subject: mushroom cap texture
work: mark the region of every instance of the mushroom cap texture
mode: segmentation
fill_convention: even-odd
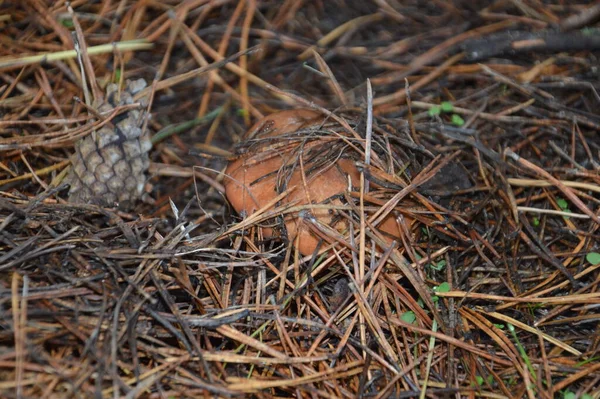
[[[245,135],[246,150],[226,167],[224,184],[226,196],[235,210],[243,216],[249,216],[262,208],[286,205],[301,208],[309,204],[327,204],[329,208],[344,205],[345,201],[343,194],[351,188],[360,186],[360,174],[353,160],[341,156],[330,162],[322,162],[317,165],[305,159],[305,154],[311,150],[319,151],[328,147],[328,141],[333,140],[331,135],[314,135],[321,129],[325,119],[321,113],[307,109],[298,109],[277,112],[258,121]],[[344,232],[348,227],[347,222],[330,209],[305,207],[308,212],[298,211],[284,214],[283,220],[288,239],[295,244],[302,255],[310,255],[315,251],[321,237],[331,237]],[[379,224],[378,229],[394,237],[400,237],[400,232],[397,223],[391,214]],[[264,237],[271,237],[277,235],[274,227],[278,224],[272,222],[261,228]],[[284,196],[274,203],[275,199],[284,192]],[[329,234],[325,235],[319,230],[329,230]]]

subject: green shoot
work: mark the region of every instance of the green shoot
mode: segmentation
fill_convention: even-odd
[[[518,350],[530,373],[531,377],[535,382],[536,379],[536,374],[532,364],[524,348],[520,342],[517,335],[514,327],[512,324],[508,324],[507,327],[516,343]]]
[[[568,209],[568,203],[565,199],[561,198],[559,198],[556,200],[557,204],[562,211],[567,211]]]
[[[589,263],[593,265],[597,265],[600,264],[600,253],[595,252],[591,252],[586,255],[586,259]]]
[[[440,104],[441,111],[444,112],[449,113],[447,112],[452,112],[454,108],[453,107],[452,103],[445,101]]]
[[[455,114],[453,114],[451,118],[451,123],[459,127],[464,125],[465,123],[464,119],[459,115]]]
[[[441,114],[441,107],[436,105],[436,106],[431,107],[428,111],[428,115],[433,117]]]
[[[401,320],[409,324],[415,324],[416,318],[416,316],[414,312],[412,311],[406,311],[408,312],[404,312],[400,317]]]
[[[444,269],[446,265],[446,261],[443,259],[435,263],[432,263],[428,264],[428,267],[436,271],[440,271]]]

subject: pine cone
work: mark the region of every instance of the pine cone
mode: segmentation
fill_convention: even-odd
[[[142,195],[145,182],[145,173],[149,165],[148,153],[152,146],[150,139],[141,129],[147,117],[144,99],[140,108],[128,110],[116,116],[107,124],[93,134],[87,136],[76,143],[75,152],[71,158],[72,168],[69,180],[71,187],[69,193],[69,201],[76,203],[90,203],[102,206],[117,206],[121,208],[131,207]],[[126,86],[118,99],[118,87],[115,83],[108,86],[105,101],[97,109],[103,116],[119,105],[132,104],[134,95],[147,86],[143,78],[135,81],[127,81]]]

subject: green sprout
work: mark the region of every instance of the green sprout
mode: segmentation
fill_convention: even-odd
[[[565,199],[561,198],[559,198],[556,200],[557,204],[562,211],[568,211],[568,203]]]
[[[434,291],[440,293],[445,293],[450,291],[451,290],[450,285],[448,282],[443,282],[438,286],[434,288]]]
[[[600,264],[600,253],[595,252],[591,252],[586,255],[586,260],[593,265],[595,265]]]
[[[416,318],[416,316],[414,312],[412,311],[406,311],[408,312],[404,312],[400,317],[401,320],[409,324],[415,324]]]
[[[451,119],[451,123],[459,127],[464,125],[465,123],[464,119],[459,115],[457,114],[452,114]]]
[[[442,293],[451,291],[450,290],[450,286],[448,282],[443,282],[438,286],[433,288],[433,291],[437,293]],[[435,295],[431,298],[434,303],[436,303],[439,301],[439,297],[436,295]]]
[[[74,24],[72,19],[70,18],[65,18],[60,20],[60,24],[67,28],[74,28]]]
[[[485,381],[483,377],[479,375],[478,375],[474,378],[476,378],[476,382],[478,386],[482,386],[483,385]]]
[[[122,73],[121,68],[116,68],[115,71],[115,82],[120,82]]]
[[[450,102],[445,101],[440,104],[441,111],[445,112],[446,113],[452,112],[454,109],[453,104]]]
[[[512,324],[508,324],[507,327],[512,336],[516,343],[518,350],[530,373],[533,380],[536,380],[536,375],[535,370],[531,362],[529,357],[526,352],[517,335],[514,327]]]
[[[432,107],[428,110],[428,115],[432,117],[435,116],[437,116],[441,114],[441,107],[436,105]]]
[[[428,267],[436,271],[440,271],[443,270],[446,265],[446,261],[443,259],[435,263],[432,263],[428,264]]]
[[[441,115],[443,113],[450,113],[454,111],[454,107],[452,103],[447,101],[443,101],[440,105],[435,105],[431,107],[428,111],[428,115],[432,117]],[[456,114],[451,114],[451,123],[457,126],[463,126],[465,122],[460,115]]]

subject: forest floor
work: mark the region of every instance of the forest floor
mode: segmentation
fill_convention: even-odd
[[[415,398],[600,398],[600,5],[594,1],[561,1],[277,0],[187,0],[57,1],[0,2],[0,398],[188,398],[192,397]],[[129,201],[103,204],[94,197],[75,197],[68,187],[77,154],[105,132],[116,132],[123,120],[139,121],[114,137],[142,132],[133,142],[150,152],[131,184],[143,192],[139,198],[119,187],[114,195]],[[227,163],[251,160],[244,172],[287,155],[297,157],[255,177],[268,199],[254,210],[235,212],[227,198]],[[114,87],[121,97],[128,82],[144,79],[148,87],[132,97],[133,104],[113,103],[106,90]],[[337,182],[317,179],[343,169],[341,189],[328,201],[313,200]],[[288,127],[307,114],[321,116],[316,123]],[[309,200],[286,198],[295,188]],[[270,127],[283,135],[268,137]],[[302,246],[309,236],[316,244]]]

